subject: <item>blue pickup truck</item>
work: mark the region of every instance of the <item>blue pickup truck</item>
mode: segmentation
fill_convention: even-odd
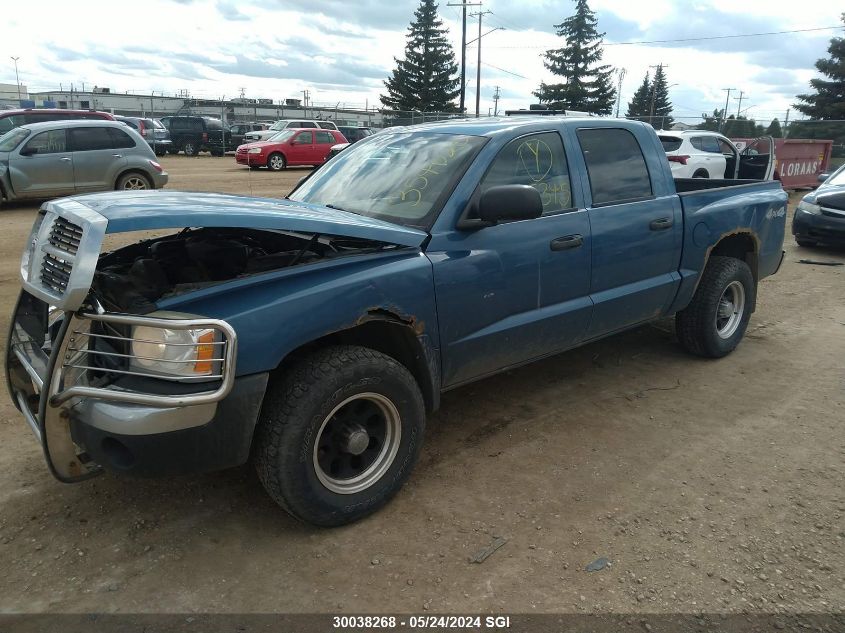
[[[386,131],[359,142],[304,179],[284,200],[179,192],[124,192],[70,197],[43,204],[21,261],[22,287],[8,338],[6,370],[11,396],[41,444],[51,472],[62,482],[79,481],[106,470],[145,476],[211,471],[253,461],[269,495],[295,517],[320,526],[340,525],[372,513],[400,489],[418,458],[428,412],[437,409],[442,391],[674,314],[679,344],[695,356],[724,357],[739,344],[754,310],[759,280],[778,271],[782,259],[787,197],[778,183],[761,181],[770,157],[755,155],[740,167],[741,180],[674,180],[655,131],[643,124],[619,119],[544,117],[450,122]],[[106,249],[111,235],[143,230],[141,237],[119,236],[128,246]]]

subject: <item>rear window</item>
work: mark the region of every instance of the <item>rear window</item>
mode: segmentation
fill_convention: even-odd
[[[586,128],[577,130],[577,135],[587,167],[592,195],[593,205],[602,205],[652,197],[652,192],[649,175],[643,154],[638,142],[630,131],[619,128]]]
[[[658,136],[663,146],[664,151],[668,152],[677,151],[680,147],[682,143],[682,139],[677,137],[667,136]]]
[[[223,126],[222,125],[222,121],[218,119],[205,119],[207,129],[222,130]]]
[[[4,134],[9,131],[24,124],[24,119],[23,115],[13,115],[0,118],[0,135]]]

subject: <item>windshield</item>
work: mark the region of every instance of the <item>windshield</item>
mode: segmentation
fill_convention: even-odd
[[[290,195],[290,199],[337,208],[358,214],[418,228],[428,229],[456,183],[486,140],[482,137],[420,132],[403,132],[377,135],[353,145],[333,159]]]
[[[0,137],[0,152],[7,152],[11,151],[16,147],[30,134],[29,130],[21,128],[17,128],[8,132]]]
[[[843,165],[828,178],[825,183],[827,185],[845,185],[845,165]]]
[[[271,125],[269,129],[275,131],[284,130],[288,122],[284,121],[278,121]]]
[[[270,136],[267,140],[275,142],[283,142],[287,140],[293,136],[295,132],[294,130],[284,130]]]

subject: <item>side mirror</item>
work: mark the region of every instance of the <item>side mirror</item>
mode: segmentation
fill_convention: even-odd
[[[828,173],[823,173],[818,175],[818,181],[819,183],[823,183],[829,178],[830,174]]]
[[[38,153],[38,148],[36,147],[23,147],[18,153],[22,156],[31,156]]]
[[[527,185],[502,185],[492,187],[486,190],[481,196],[478,207],[478,218],[484,222],[495,224],[502,221],[512,221],[536,218],[542,216],[543,206],[540,194],[534,187]]]

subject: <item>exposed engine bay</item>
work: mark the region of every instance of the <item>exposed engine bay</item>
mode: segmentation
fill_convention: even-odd
[[[305,235],[282,231],[223,228],[185,229],[177,234],[144,241],[100,255],[93,283],[93,293],[107,310],[144,314],[156,309],[155,302],[162,298],[174,296],[238,278],[347,255],[381,251],[395,246],[375,241],[315,234]]]

